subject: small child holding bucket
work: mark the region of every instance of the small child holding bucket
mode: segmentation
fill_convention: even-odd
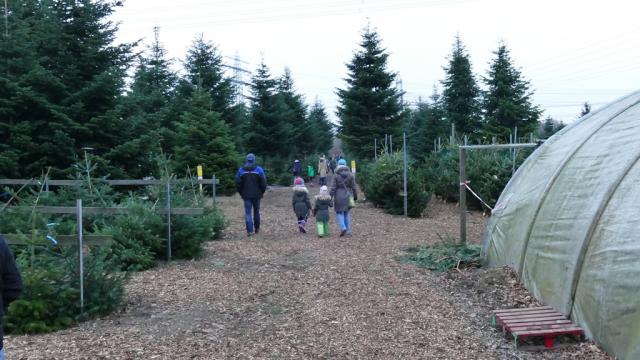
[[[318,237],[322,238],[329,235],[329,207],[333,206],[332,198],[327,187],[323,185],[320,189],[319,194],[315,198],[315,202],[314,206],[313,213],[316,218],[316,222]]]

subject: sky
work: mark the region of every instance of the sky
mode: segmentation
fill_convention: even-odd
[[[338,100],[335,90],[345,86],[346,67],[359,47],[362,31],[368,24],[380,34],[383,46],[389,54],[388,70],[399,74],[407,103],[414,104],[419,98],[428,99],[435,85],[440,93],[444,70],[457,33],[467,50],[478,81],[485,75],[499,43],[503,41],[510,49],[513,62],[534,90],[533,102],[544,111],[543,116],[570,123],[576,120],[584,102],[590,102],[593,110],[640,88],[640,23],[637,19],[640,3],[629,0],[392,0],[161,0],[124,0],[124,6],[117,9],[111,20],[120,23],[117,42],[129,42],[142,39],[142,51],[153,39],[153,26],[159,26],[160,39],[177,70],[195,36],[200,35],[217,46],[228,65],[235,65],[237,56],[242,68],[253,73],[262,59],[275,77],[281,75],[286,67],[290,68],[297,89],[310,105],[317,99],[324,104],[333,121]],[[251,74],[244,73],[244,81],[249,82]]]

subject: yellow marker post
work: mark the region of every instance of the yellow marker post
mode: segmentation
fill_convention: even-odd
[[[356,162],[355,160],[351,160],[351,169],[352,173],[356,174]]]
[[[200,183],[199,186],[200,192],[202,196],[203,189],[201,181],[203,180],[203,167],[200,165],[198,165],[197,168],[197,176]]]

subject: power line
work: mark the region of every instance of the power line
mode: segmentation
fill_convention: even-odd
[[[224,13],[219,17],[200,18],[199,21],[165,23],[162,27],[169,28],[181,28],[183,29],[202,26],[202,25],[213,26],[234,25],[252,23],[258,23],[278,21],[299,20],[340,15],[357,14],[359,9],[352,7],[339,7],[325,11],[320,11],[328,7],[326,5],[318,4],[320,6],[305,6],[304,11],[292,12],[283,15],[270,13],[266,16],[241,16],[233,18],[223,18]],[[478,0],[438,0],[427,3],[420,1],[416,1],[401,3],[396,2],[392,5],[377,5],[366,10],[376,12],[382,11],[398,10],[421,7],[429,7],[480,1]],[[249,15],[255,15],[257,10],[253,9],[245,13]]]

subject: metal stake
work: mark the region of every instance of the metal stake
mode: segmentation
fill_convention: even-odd
[[[166,192],[167,196],[166,200],[167,218],[167,261],[171,261],[171,188],[170,181],[167,181],[166,186]]]
[[[404,204],[404,214],[406,218],[408,215],[408,204],[407,181],[407,159],[406,136],[406,132],[403,132],[403,161],[404,165],[403,174],[403,182]]]
[[[465,245],[466,241],[466,194],[465,181],[466,183],[465,164],[466,156],[465,152],[465,148],[461,147],[459,149],[459,162],[460,180],[459,193],[460,215],[460,243]]]
[[[79,250],[79,277],[80,299],[80,305],[81,313],[85,312],[84,311],[84,277],[83,254],[83,218],[82,203],[82,199],[76,199],[77,219],[78,242]]]
[[[377,160],[377,140],[378,139],[374,138],[374,160]]]

